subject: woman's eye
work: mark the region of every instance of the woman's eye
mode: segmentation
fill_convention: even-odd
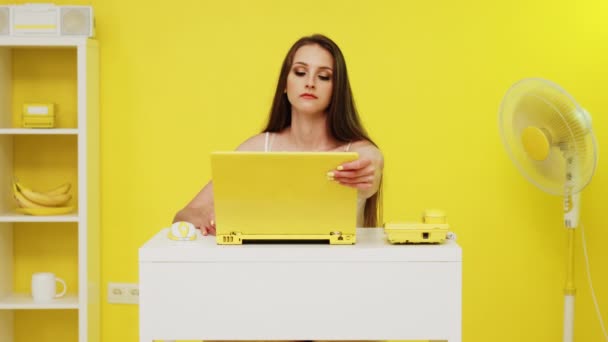
[[[306,72],[297,70],[293,72],[295,73],[294,74],[299,77],[303,76],[306,74],[304,73]]]
[[[332,78],[330,76],[324,75],[319,75],[319,79],[324,81],[328,81]]]

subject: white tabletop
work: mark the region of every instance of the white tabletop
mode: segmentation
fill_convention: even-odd
[[[355,262],[361,261],[372,262],[400,261],[399,262],[417,261],[440,262],[462,262],[462,250],[454,240],[448,240],[442,244],[418,245],[393,245],[388,242],[382,228],[357,228],[357,242],[353,245],[301,244],[259,244],[237,245],[217,245],[214,236],[204,236],[198,235],[195,241],[174,241],[167,238],[168,229],[163,229],[140,248],[139,253],[139,260],[144,263],[153,262],[295,262],[301,261],[312,262],[334,261]]]

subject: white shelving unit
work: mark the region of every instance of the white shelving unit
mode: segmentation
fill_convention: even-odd
[[[94,39],[67,37],[0,37],[0,342],[13,342],[15,338],[15,310],[48,310],[65,309],[78,311],[78,342],[98,342],[100,338],[100,265],[99,130],[99,60],[98,43]],[[70,49],[76,57],[76,96],[77,102],[76,127],[45,129],[32,129],[15,127],[13,121],[13,76],[15,51],[19,49],[41,49],[41,55],[48,49]],[[30,216],[16,213],[11,187],[14,178],[15,140],[33,135],[43,136],[47,139],[64,136],[73,136],[76,142],[77,194],[76,213],[58,216]],[[14,292],[15,273],[14,234],[21,223],[41,224],[63,222],[77,226],[78,254],[78,285],[77,294],[72,290],[66,297],[42,304],[33,302],[29,293]]]

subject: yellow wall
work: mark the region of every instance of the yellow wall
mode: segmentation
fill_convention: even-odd
[[[497,109],[509,85],[524,77],[541,76],[563,85],[592,115],[601,151],[608,151],[608,101],[606,81],[608,77],[608,3],[600,0],[431,1],[347,0],[290,2],[285,0],[163,1],[131,1],[103,0],[87,2],[67,1],[94,5],[101,50],[102,206],[102,273],[104,300],[107,282],[138,282],[137,248],[161,228],[169,225],[174,214],[203,186],[210,176],[208,158],[210,151],[232,148],[261,129],[268,112],[281,61],[290,45],[300,36],[316,32],[328,34],[341,46],[348,63],[353,91],[364,122],[386,157],[385,220],[416,218],[425,207],[444,208],[464,250],[463,341],[552,341],[560,339],[562,319],[562,289],[565,272],[565,235],[561,225],[561,199],[545,194],[526,181],[511,163],[501,143],[497,126]],[[594,283],[604,318],[608,318],[608,273],[602,271],[608,255],[601,243],[608,238],[603,211],[608,198],[607,158],[602,158],[592,184],[584,191],[582,217],[586,232]],[[577,246],[577,279],[576,335],[577,341],[599,341],[601,336],[584,273],[579,231]],[[136,306],[102,304],[102,341],[137,341],[138,311]]]

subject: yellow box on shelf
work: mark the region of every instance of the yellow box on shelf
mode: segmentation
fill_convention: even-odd
[[[389,222],[385,223],[384,228],[385,233],[389,242],[395,244],[409,244],[432,243],[441,243],[446,240],[449,232],[449,227],[445,213],[439,210],[426,210],[423,215],[422,222]]]
[[[23,105],[22,122],[23,127],[28,128],[53,128],[55,124],[54,104],[50,103],[29,103]]]

